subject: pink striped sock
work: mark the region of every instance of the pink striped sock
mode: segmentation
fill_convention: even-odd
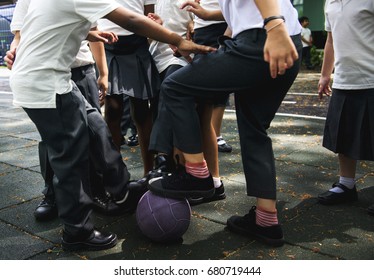
[[[256,210],[256,224],[263,227],[266,227],[278,224],[277,211],[273,212],[270,212],[257,207]]]
[[[198,178],[206,178],[210,176],[210,172],[209,171],[205,159],[203,162],[197,163],[192,163],[186,162],[185,166],[186,170],[186,172]]]

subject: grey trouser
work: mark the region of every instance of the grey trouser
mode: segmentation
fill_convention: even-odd
[[[185,153],[195,154],[202,152],[199,119],[195,107],[195,99],[202,99],[212,100],[225,94],[234,92],[243,164],[247,186],[247,195],[269,199],[276,199],[276,187],[274,158],[271,139],[267,136],[267,131],[284,97],[297,75],[299,68],[299,61],[295,62],[293,67],[287,70],[285,74],[272,79],[269,70],[269,64],[263,60],[263,49],[266,38],[266,32],[262,29],[251,29],[241,33],[233,39],[226,38],[221,41],[221,48],[217,51],[200,57],[171,75],[162,84],[161,89],[168,115],[174,134],[175,146]],[[291,37],[301,57],[302,48],[300,35]]]
[[[130,176],[119,152],[116,150],[105,122],[100,113],[89,105],[75,85],[71,93],[56,96],[56,109],[24,109],[36,126],[41,136],[47,151],[49,164],[54,174],[53,179],[53,188],[59,214],[67,232],[72,235],[92,230],[92,225],[89,221],[89,217],[91,200],[88,195],[91,190],[89,179],[89,156],[100,171],[101,169],[106,190],[114,196],[122,196],[126,190],[125,186]],[[47,163],[41,162],[42,172]]]

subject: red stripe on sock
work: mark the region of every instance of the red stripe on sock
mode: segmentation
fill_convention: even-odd
[[[195,177],[200,178],[206,178],[210,176],[210,172],[209,171],[205,159],[203,162],[197,163],[192,163],[186,162],[185,166],[186,170],[186,172],[190,174]]]
[[[264,210],[260,208],[256,208],[256,224],[260,226],[265,227],[274,225],[278,224],[277,211],[273,212],[271,212]]]

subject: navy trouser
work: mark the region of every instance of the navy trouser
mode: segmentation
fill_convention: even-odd
[[[264,29],[252,29],[242,32],[233,39],[220,40],[222,47],[217,51],[203,56],[169,76],[163,83],[161,89],[167,111],[174,133],[175,146],[185,153],[195,154],[202,152],[199,119],[195,107],[195,99],[211,99],[231,92],[235,93],[236,112],[240,138],[242,158],[247,187],[247,195],[269,199],[276,199],[276,187],[274,158],[271,139],[266,133],[283,99],[296,77],[299,69],[299,61],[295,62],[293,67],[287,70],[285,74],[272,79],[270,75],[269,64],[263,60],[263,49],[266,38],[266,33]],[[301,57],[302,48],[300,35],[291,37]]]

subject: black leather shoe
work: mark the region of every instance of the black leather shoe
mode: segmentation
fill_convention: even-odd
[[[318,202],[324,205],[333,205],[350,202],[357,201],[358,199],[357,190],[355,185],[353,189],[350,189],[343,185],[339,183],[334,183],[331,188],[338,187],[340,188],[344,191],[341,193],[337,193],[330,191],[328,191],[318,195]]]
[[[220,152],[227,153],[231,153],[232,151],[232,146],[228,144],[225,142],[221,144],[216,145],[218,146],[218,151]],[[218,142],[220,141],[219,139]],[[222,138],[221,140],[223,140]]]
[[[108,249],[114,247],[117,243],[117,236],[112,233],[102,233],[97,230],[93,230],[89,236],[81,237],[83,236],[70,236],[64,232],[62,239],[62,246],[64,250],[74,251],[81,250],[101,250]]]
[[[105,215],[112,216],[120,215],[124,214],[124,212],[120,206],[113,201],[109,195],[106,195],[102,196],[97,196],[92,199],[93,201],[92,207],[94,211]]]
[[[127,145],[130,146],[138,146],[139,144],[138,139],[138,135],[136,134],[131,136],[130,136],[127,141]]]
[[[36,208],[34,212],[35,219],[39,221],[46,221],[51,220],[57,218],[58,214],[57,208],[56,204],[54,200],[50,198],[44,197],[44,198],[39,204]]]

